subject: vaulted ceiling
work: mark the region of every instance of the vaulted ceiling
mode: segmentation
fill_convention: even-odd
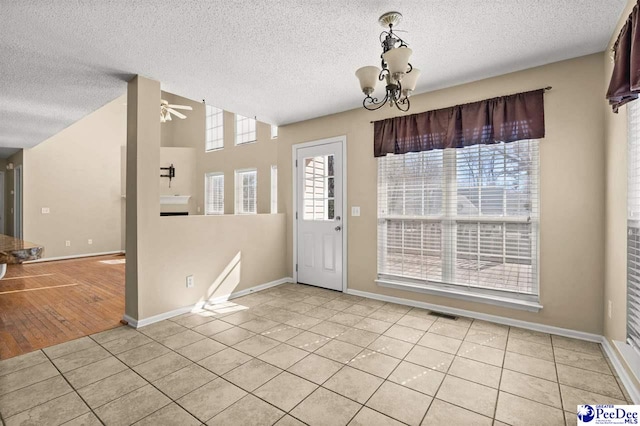
[[[597,52],[604,51],[627,0],[395,0],[324,0],[217,1],[97,0],[53,1],[34,0],[12,0],[0,2],[0,147],[32,147],[127,91],[126,83],[135,73],[161,81],[162,89],[268,122],[280,125],[347,110],[361,105],[362,97],[354,71],[362,65],[378,65],[380,52],[378,16],[390,10],[399,10],[405,18],[397,28],[414,52],[411,62],[423,71],[416,92],[419,93]]]

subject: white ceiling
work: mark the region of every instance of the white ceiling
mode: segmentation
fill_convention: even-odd
[[[0,147],[32,147],[125,92],[127,82],[135,73],[161,81],[165,90],[272,123],[285,124],[358,107],[363,100],[354,71],[362,65],[378,65],[380,53],[378,15],[393,9],[403,13],[404,19],[397,29],[409,31],[401,35],[414,51],[411,63],[423,71],[417,89],[419,93],[604,50],[627,0],[357,0],[271,1],[227,0],[77,0],[73,1],[3,0],[0,4]]]

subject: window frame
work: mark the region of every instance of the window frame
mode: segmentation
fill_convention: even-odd
[[[225,206],[225,198],[224,183],[225,177],[223,172],[209,172],[205,174],[205,188],[204,201],[205,199],[204,208],[204,214],[208,216],[213,215],[223,215]],[[208,211],[209,201],[209,184],[210,186],[209,178],[213,178],[221,178],[222,180],[221,199],[222,197],[222,209],[219,211]]]
[[[270,214],[278,214],[278,170],[277,165],[271,165],[270,172],[270,186],[271,190],[270,207]]]
[[[532,311],[541,310],[540,297],[539,269],[540,265],[540,229],[539,225],[540,207],[540,158],[539,145],[530,148],[536,154],[530,169],[531,174],[528,180],[537,189],[531,194],[532,209],[530,216],[507,215],[505,209],[502,216],[494,215],[461,215],[458,211],[458,191],[457,186],[459,178],[457,174],[458,149],[444,149],[442,155],[442,180],[439,184],[442,191],[441,199],[442,203],[439,214],[425,214],[424,207],[421,216],[404,215],[407,190],[403,188],[403,214],[391,214],[388,210],[384,213],[378,207],[378,236],[377,283],[383,286],[432,294]],[[458,254],[457,245],[459,223],[475,223],[479,226],[494,222],[502,225],[503,242],[506,236],[508,225],[530,223],[531,252],[532,272],[532,293],[527,293],[491,288],[485,286],[457,283],[451,278]],[[404,227],[406,220],[424,223],[436,222],[440,224],[441,243],[440,250],[442,274],[440,280],[415,278],[385,273],[382,256],[386,256],[388,244],[386,235],[379,232],[386,232],[387,227],[381,224],[397,219]],[[378,203],[385,204],[390,193],[381,171],[386,157],[380,157],[378,165]],[[536,140],[528,140],[527,143],[540,143]],[[481,256],[480,245],[475,251]],[[503,257],[506,257],[505,247],[503,243]],[[427,157],[429,152],[418,153]],[[404,241],[400,243],[404,249],[405,245]],[[480,237],[480,227],[477,233]]]
[[[224,110],[210,105],[205,105],[205,152],[215,152],[224,149]],[[217,129],[221,129],[221,137],[209,140],[209,131],[217,131]],[[212,126],[210,121],[214,116],[220,120],[215,126]],[[214,111],[214,114],[209,114],[210,110]],[[215,140],[216,145],[212,145]]]
[[[627,293],[626,310],[626,342],[640,355],[640,326],[637,322],[640,318],[640,303],[634,302],[635,298],[628,295],[640,293],[640,281],[639,277],[640,271],[640,248],[638,244],[640,231],[640,108],[640,104],[637,100],[627,104],[627,142],[628,146],[627,173],[627,191],[626,198],[627,204],[626,227],[626,289]]]
[[[258,190],[258,173],[256,168],[246,168],[244,169],[238,169],[234,171],[234,184],[235,182],[234,191],[234,213],[238,215],[246,215],[257,214]],[[244,211],[243,207],[244,201],[243,195],[244,193],[244,185],[242,181],[242,175],[253,173],[255,176],[254,201],[253,199],[254,211]],[[242,194],[242,197],[238,196]]]
[[[235,114],[235,144],[236,146],[249,144],[257,142],[257,120],[254,118],[243,116],[239,114]],[[249,128],[249,132],[241,131],[240,132],[239,128],[244,122],[248,123]],[[243,135],[249,135],[249,139],[253,134],[253,139],[241,140]]]

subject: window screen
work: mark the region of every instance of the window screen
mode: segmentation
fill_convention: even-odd
[[[271,168],[271,210],[270,210],[272,214],[278,214],[278,195],[277,190],[278,174],[276,165],[272,165]]]
[[[379,158],[378,184],[378,276],[421,282],[440,283],[475,289],[484,289],[537,296],[538,192],[538,141],[525,140],[506,144],[480,145],[463,148],[394,155]]]
[[[257,186],[257,172],[254,168],[250,170],[246,170],[236,171],[236,184],[235,188],[236,192],[236,214],[254,214],[257,212],[256,208]]]
[[[640,350],[640,103],[635,101],[627,104],[628,118],[628,178],[627,201],[627,331],[628,341],[636,350]]]
[[[212,106],[206,105],[206,142],[205,147],[206,151],[210,151],[223,148],[224,142],[223,110]]]
[[[221,173],[207,173],[205,176],[205,215],[224,214],[224,175]]]
[[[256,141],[256,121],[255,119],[242,116],[236,114],[236,145]]]

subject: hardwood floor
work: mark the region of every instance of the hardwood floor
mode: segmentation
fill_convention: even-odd
[[[17,265],[9,265],[6,276],[0,282],[0,359],[4,359],[101,331],[116,327],[124,314],[125,263],[107,264],[102,261],[117,260],[124,261],[124,255],[116,255]]]

